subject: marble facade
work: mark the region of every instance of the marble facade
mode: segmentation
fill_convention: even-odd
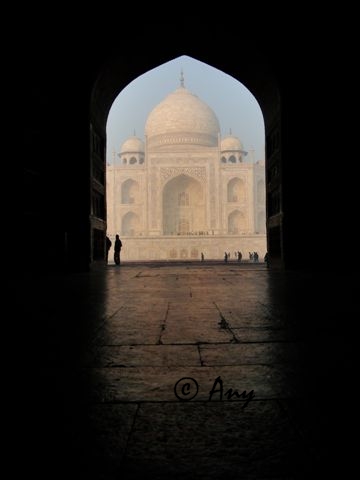
[[[152,260],[199,259],[202,252],[207,259],[222,259],[226,250],[233,256],[235,251],[241,251],[244,257],[248,258],[248,252],[257,251],[261,259],[266,252],[265,163],[246,161],[247,153],[239,139],[231,133],[221,139],[219,122],[212,109],[184,87],[182,79],[180,87],[166,97],[148,116],[145,127],[145,141],[134,135],[124,142],[118,154],[118,161],[107,167],[106,177],[107,189],[107,234],[113,242],[117,232],[123,241],[122,260]]]

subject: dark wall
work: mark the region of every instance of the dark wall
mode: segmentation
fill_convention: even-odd
[[[89,261],[89,168],[89,100],[95,76],[94,66],[91,60],[91,53],[75,36],[57,35],[53,32],[48,32],[43,36],[36,32],[34,38],[24,46],[24,58],[27,74],[24,84],[24,99],[27,118],[23,125],[25,142],[24,169],[24,187],[25,229],[29,243],[29,266],[54,270],[70,267],[76,270],[86,269]]]
[[[90,257],[90,241],[89,208],[90,203],[89,126],[92,120],[101,131],[112,102],[120,90],[139,75],[164,62],[183,54],[192,56],[232,75],[246,85],[258,98],[266,116],[271,116],[273,98],[267,92],[270,82],[276,82],[281,99],[281,149],[283,225],[281,230],[285,263],[288,268],[301,268],[307,266],[328,266],[334,264],[334,252],[337,265],[346,266],[354,251],[355,176],[350,172],[352,158],[356,153],[348,150],[344,124],[347,119],[339,113],[344,95],[344,63],[335,38],[330,35],[326,42],[319,38],[314,25],[307,25],[306,40],[294,26],[279,21],[263,29],[255,36],[251,30],[236,34],[226,24],[200,25],[195,20],[170,27],[155,25],[142,26],[139,42],[124,40],[117,29],[110,29],[108,21],[101,25],[100,21],[80,26],[75,22],[59,23],[34,32],[30,41],[24,43],[21,60],[26,68],[26,87],[23,92],[27,119],[24,123],[24,182],[25,228],[29,241],[29,265],[55,269],[87,269]]]

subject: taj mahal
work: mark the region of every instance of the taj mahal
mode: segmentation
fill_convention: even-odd
[[[119,234],[123,244],[121,255],[122,261],[144,260],[200,260],[202,253],[205,259],[222,260],[226,251],[233,259],[236,252],[241,251],[244,258],[248,258],[248,252],[257,251],[261,260],[266,252],[265,171],[265,162],[247,160],[247,154],[240,139],[231,133],[221,138],[219,120],[213,110],[197,96],[186,88],[181,73],[180,86],[155,107],[148,116],[145,124],[144,141],[135,134],[125,141],[117,154],[118,162],[107,166],[106,174],[107,196],[107,234],[114,245],[115,234]],[[108,254],[111,260],[113,250]]]

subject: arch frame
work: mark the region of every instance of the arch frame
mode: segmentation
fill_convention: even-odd
[[[241,67],[235,63],[224,58],[219,53],[207,51],[200,54],[190,48],[186,55],[220,70],[236,79],[246,87],[254,95],[262,111],[264,120],[266,149],[265,160],[266,208],[267,246],[273,264],[283,266],[284,262],[283,217],[282,158],[282,145],[281,140],[282,126],[280,90],[275,77],[267,61],[257,52],[255,62],[253,49],[243,53],[243,60]],[[185,53],[181,52],[173,52],[160,59],[156,52],[146,58],[141,57],[129,59],[117,54],[108,58],[107,62],[103,65],[93,86],[90,102],[90,128],[106,143],[106,123],[108,114],[112,104],[117,96],[125,87],[139,76]],[[252,62],[246,63],[247,53],[251,56]],[[106,230],[106,221],[104,227],[104,237]]]

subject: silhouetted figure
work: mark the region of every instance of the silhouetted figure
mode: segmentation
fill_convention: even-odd
[[[202,251],[201,253],[201,260],[203,263],[204,259],[204,255]]]
[[[112,243],[109,237],[107,235],[106,238],[106,263],[108,263],[108,257],[109,251],[112,245]]]
[[[226,251],[224,254],[224,260],[226,264],[228,261],[228,254]]]
[[[237,253],[237,258],[238,262],[241,262],[242,258],[242,254],[239,250]]]
[[[120,254],[122,246],[122,243],[120,239],[118,234],[116,234],[115,242],[114,247],[114,260],[116,265],[120,265]]]

